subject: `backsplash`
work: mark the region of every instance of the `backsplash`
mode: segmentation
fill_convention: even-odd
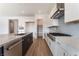
[[[58,23],[59,22],[58,32],[69,34],[70,34],[75,37],[79,37],[79,23],[69,23],[65,24],[64,21],[64,17],[60,18],[62,19],[59,19]]]
[[[50,27],[49,30],[50,33],[56,32],[60,32],[58,30],[58,26],[56,27]]]

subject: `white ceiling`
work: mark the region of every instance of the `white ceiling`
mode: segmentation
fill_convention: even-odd
[[[56,3],[0,3],[0,16],[33,16],[38,13],[42,13],[46,14],[47,13],[48,14],[55,4]]]

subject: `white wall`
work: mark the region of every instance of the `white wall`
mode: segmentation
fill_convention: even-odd
[[[23,26],[24,28],[24,33],[25,31],[25,22],[29,21],[30,20],[34,20],[33,17],[25,17],[20,16],[16,17],[0,17],[0,34],[8,34],[9,32],[9,19],[18,19],[19,23],[18,22],[18,26]]]
[[[36,27],[35,29],[35,23],[26,23],[25,26],[25,31],[26,33],[31,32],[33,32],[33,37],[35,37],[35,31]]]
[[[22,26],[24,27],[24,32],[26,32],[26,29],[25,22],[32,21],[34,21],[34,18],[32,17],[19,17],[19,21],[18,19],[19,23],[18,25],[19,27]]]
[[[9,31],[8,23],[8,19],[5,17],[6,18],[0,17],[0,34],[7,34]]]

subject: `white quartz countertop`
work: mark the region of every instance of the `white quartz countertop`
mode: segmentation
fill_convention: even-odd
[[[60,41],[65,44],[68,45],[73,46],[71,47],[78,48],[79,50],[79,37],[67,37],[63,36],[65,37],[55,37],[56,39],[56,41]]]
[[[76,54],[74,55],[79,55],[79,37],[64,37],[66,36],[62,37],[63,36],[59,37],[54,37],[56,38],[56,42],[59,42],[63,47],[65,49],[70,53],[74,54],[72,55]]]
[[[4,45],[4,44],[9,42],[13,40],[18,40],[16,39],[21,38],[26,35],[30,34],[31,33],[27,33],[24,35],[20,35],[8,34],[4,34],[0,35],[0,46]]]
[[[70,55],[79,55],[79,37],[75,37],[71,36],[72,37],[66,36],[52,36],[55,37],[55,41],[50,40],[53,42],[60,44],[60,46],[66,50]],[[47,36],[48,37],[46,33],[45,36]]]

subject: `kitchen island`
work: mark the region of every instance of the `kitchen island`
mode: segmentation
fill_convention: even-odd
[[[22,38],[22,37],[27,35],[31,33],[27,33],[23,35],[10,34],[4,34],[0,35],[0,46],[3,46],[4,44],[9,42],[13,40],[17,40],[18,38]]]
[[[5,56],[7,55],[10,56],[10,55],[14,56],[15,54],[15,56],[20,55],[25,55],[26,52],[32,43],[33,41],[33,34],[31,33],[27,33],[23,35],[18,35],[10,34],[6,34],[0,35],[0,47],[3,47],[3,50],[0,51],[3,51],[2,55],[6,55]],[[19,52],[15,53],[13,53],[17,50]],[[25,48],[26,45],[27,48]],[[24,52],[25,50],[25,54]],[[14,49],[15,48],[17,49]]]

